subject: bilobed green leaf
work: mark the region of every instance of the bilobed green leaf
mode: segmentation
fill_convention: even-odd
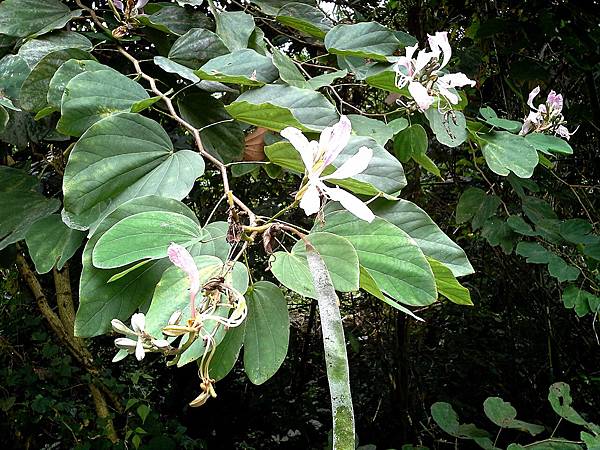
[[[517,176],[523,178],[530,178],[539,161],[538,155],[536,149],[522,136],[515,135],[506,131],[500,131],[478,136],[484,143],[482,151],[488,166],[492,171],[500,175],[505,176],[512,172]]]
[[[341,292],[359,291],[359,267],[358,256],[353,246],[348,240],[330,233],[321,233],[317,232],[306,235],[308,239],[320,255],[328,269],[335,289]],[[306,246],[304,240],[299,240],[294,246],[290,253],[281,251],[273,253],[270,260],[271,271],[281,284],[303,296],[311,298],[316,298],[312,279],[306,258]]]
[[[224,11],[215,11],[216,33],[222,40],[227,48],[232,52],[237,50],[246,49],[248,46],[249,39],[255,28],[253,16],[242,11],[236,11],[232,12]]]
[[[458,202],[456,210],[456,222],[460,224],[471,220],[473,229],[476,230],[482,227],[486,220],[494,215],[501,202],[500,198],[495,195],[488,195],[482,189],[476,188],[468,188],[461,196]]]
[[[209,366],[209,375],[216,381],[223,379],[233,368],[238,359],[245,338],[246,320],[241,325],[228,329],[226,335],[216,349]]]
[[[497,397],[488,397],[484,402],[484,411],[487,417],[495,424],[502,428],[506,428],[517,429],[528,432],[533,436],[534,436],[544,431],[544,427],[542,426],[522,421],[516,419],[517,412],[511,404]]]
[[[401,229],[413,239],[425,255],[438,261],[448,267],[456,277],[472,274],[474,271],[463,249],[450,239],[429,216],[426,212],[410,201],[405,200],[391,201],[381,199],[374,202],[370,205],[375,215],[384,219]]]
[[[4,166],[0,166],[0,211],[2,211],[2,218],[0,222],[0,251],[9,245],[24,239],[29,228],[34,222],[55,212],[60,206],[60,201],[47,198],[38,192],[38,180],[22,171]]]
[[[246,320],[246,330],[244,340],[244,366],[246,374],[253,384],[262,384],[275,374],[283,362],[287,354],[289,337],[289,318],[286,301],[280,289],[275,285],[266,281],[259,281],[252,286],[246,296],[248,305],[248,316]]]
[[[511,215],[507,220],[507,225],[514,231],[519,234],[527,236],[534,236],[537,234],[525,220],[521,216]]]
[[[245,92],[229,105],[225,107],[230,115],[239,121],[276,131],[280,131],[289,125],[304,131],[321,131],[326,127],[338,121],[339,117],[333,105],[321,94],[315,91],[282,85],[266,85],[262,87]]]
[[[467,305],[472,306],[472,303],[469,290],[463,286],[458,282],[450,269],[440,262],[428,257],[427,259],[430,265],[434,275],[437,291],[454,303],[462,305]]]
[[[144,15],[139,15],[135,18],[143,24],[167,33],[178,35],[183,35],[193,28],[211,28],[211,20],[205,14],[200,11],[173,5],[174,6],[163,6],[156,12],[148,16]]]
[[[572,398],[570,394],[570,386],[566,383],[562,382],[558,382],[551,385],[549,389],[548,399],[554,411],[561,417],[568,421],[577,425],[586,425],[587,421],[581,417],[579,413],[572,407]]]
[[[350,213],[346,211],[336,211],[326,215],[325,224],[316,224],[313,231],[321,231],[336,234],[349,240],[356,250],[359,258],[360,265],[366,269],[382,291],[398,302],[410,305],[421,306],[431,304],[437,300],[437,293],[433,273],[430,266],[422,252],[411,237],[399,228],[383,219],[377,218],[371,223],[358,220]]]
[[[74,254],[81,244],[85,236],[83,232],[68,228],[62,221],[60,215],[56,214],[52,214],[33,223],[29,228],[25,236],[27,246],[31,257],[35,265],[36,271],[41,274],[48,273],[55,265],[58,270],[61,270],[65,264]]]
[[[193,69],[197,69],[205,63],[212,59],[229,53],[229,50],[218,35],[208,30],[201,28],[193,28],[175,41],[169,52],[168,57],[171,60]]]
[[[364,116],[351,114],[347,116],[350,120],[352,125],[352,131],[357,135],[370,137],[374,139],[379,145],[383,146],[399,132],[408,125],[408,121],[405,119],[398,119],[392,123],[387,124],[379,120],[370,118]]]
[[[555,136],[538,133],[531,133],[525,136],[526,141],[537,150],[547,154],[555,153],[564,154],[572,154],[573,150],[567,141]]]
[[[430,407],[431,414],[433,419],[442,430],[451,435],[458,437],[459,427],[458,415],[450,404],[445,402],[436,402]]]
[[[592,234],[593,230],[592,224],[586,220],[582,219],[569,219],[562,222],[559,227],[559,231],[562,237],[568,241],[575,244],[591,244],[595,243],[598,237]]]
[[[510,254],[518,238],[511,228],[503,219],[494,216],[484,222],[481,230],[481,234],[488,242],[492,246],[500,246],[505,254]]]
[[[25,60],[17,55],[9,54],[0,59],[0,91],[6,96],[14,100],[18,99],[21,86],[28,75],[30,69]]]
[[[67,61],[71,59],[91,59],[92,57],[88,52],[77,49],[65,49],[52,52],[45,56],[37,63],[24,81],[20,93],[20,105],[25,111],[38,112],[48,105],[47,97],[51,80],[59,68]]]
[[[394,140],[394,151],[399,160],[403,162],[408,162],[414,154],[422,154],[426,153],[428,146],[428,138],[425,129],[419,124],[414,124],[403,130],[397,134]]]
[[[526,262],[534,264],[547,264],[550,260],[551,253],[540,244],[536,242],[527,242],[523,241],[518,243],[516,250],[517,255],[522,256],[526,258]]]
[[[556,278],[561,282],[568,281],[575,281],[579,276],[581,272],[577,267],[567,264],[564,259],[558,256],[559,255],[552,254],[549,259],[548,268],[550,275]]]
[[[200,135],[204,147],[209,153],[225,163],[229,163],[233,161],[238,161],[242,158],[245,146],[245,135],[240,124],[234,121],[227,112],[221,100],[215,98],[207,93],[195,92],[178,99],[178,105],[181,116],[189,123],[201,130]]]
[[[68,83],[72,78],[81,73],[103,70],[110,70],[111,68],[100,63],[94,60],[84,60],[72,59],[67,61],[58,68],[52,77],[48,86],[47,101],[49,105],[58,110],[60,110],[63,93]]]
[[[105,333],[111,329],[110,321],[114,318],[126,321],[140,305],[150,302],[156,286],[165,270],[172,265],[168,259],[154,260],[136,268],[121,278],[108,282],[117,275],[124,272],[123,268],[106,270],[95,268],[92,263],[92,251],[99,238],[112,226],[125,218],[138,213],[150,211],[167,211],[184,215],[192,220],[197,221],[193,212],[181,202],[173,199],[152,195],[132,199],[123,204],[103,220],[94,231],[83,252],[83,269],[81,275],[79,289],[79,308],[76,315],[75,326],[75,334],[82,337],[91,337]]]
[[[490,125],[513,133],[517,133],[522,127],[522,123],[520,122],[497,117],[496,112],[490,107],[484,107],[479,110],[481,115],[484,119],[486,123]]]
[[[184,150],[173,153],[173,146],[167,134],[157,122],[139,115],[130,113],[121,113],[106,118],[94,124],[79,140],[70,153],[63,181],[65,217],[71,227],[88,228],[101,218],[132,198],[155,194],[178,199],[184,198],[190,191],[197,177],[204,173],[204,163],[201,157],[195,152]]]
[[[52,52],[65,49],[78,49],[86,51],[91,51],[92,47],[92,43],[84,36],[78,33],[70,31],[58,31],[44,36],[26,41],[19,49],[18,54],[22,59],[24,59],[29,67],[33,68],[43,57]]]
[[[325,38],[325,46],[330,53],[346,56],[353,56],[383,61],[387,61],[388,57],[392,56],[401,44],[392,31],[377,22],[361,22],[363,23],[338,25],[331,29],[327,34]]]
[[[596,302],[598,297],[593,295],[593,294],[574,285],[569,285],[564,290],[562,294],[562,298],[565,308],[573,309],[579,318],[584,316],[592,311],[591,304]]]
[[[70,80],[65,88],[61,103],[61,117],[57,125],[57,130],[64,134],[75,136],[80,136],[96,122],[113,114],[129,111],[135,103],[149,98],[148,94],[140,84],[111,69],[80,73]],[[111,90],[107,90],[106,86],[111,86]]]
[[[458,146],[467,140],[466,120],[462,112],[451,110],[444,113],[440,112],[437,108],[432,107],[425,111],[425,115],[436,138],[440,143],[452,148]]]
[[[287,2],[276,12],[276,20],[282,24],[299,31],[307,35],[321,39],[323,39],[333,25],[323,12],[313,6],[304,3],[296,2]]]
[[[25,37],[44,34],[53,30],[63,28],[73,17],[77,17],[81,14],[81,10],[77,10],[71,11],[62,1],[56,0],[4,0],[0,5],[0,34],[19,37]]]
[[[278,77],[278,73],[277,69],[273,64],[271,58],[261,55],[252,49],[240,49],[228,54],[211,59],[199,69],[194,72],[200,79],[228,83],[252,86],[260,86],[275,81]]]
[[[171,242],[187,247],[201,238],[200,229],[194,221],[184,215],[172,212],[148,211],[135,214],[123,219],[114,225],[103,234],[94,247],[92,255],[94,267],[106,269],[121,267],[143,259],[159,259],[167,256],[167,249]]]

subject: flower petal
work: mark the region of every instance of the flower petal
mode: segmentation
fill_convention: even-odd
[[[414,73],[416,75],[420,73],[429,63],[433,58],[437,58],[439,55],[439,51],[437,52],[431,51],[433,52],[428,52],[422,49],[418,54],[415,62]]]
[[[468,85],[475,86],[476,82],[470,79],[463,73],[459,72],[459,73],[448,74],[444,75],[438,79],[438,83],[442,83],[450,88],[462,87]]]
[[[536,110],[538,109],[534,106],[533,101],[540,91],[540,87],[538,86],[532,90],[529,95],[528,98],[527,104],[529,105],[531,109]]]
[[[116,338],[114,342],[115,346],[120,349],[132,350],[136,348],[137,342],[138,341],[128,338]]]
[[[570,133],[568,129],[565,126],[561,125],[559,126],[558,126],[556,130],[556,134],[566,139],[566,140],[570,140],[571,135],[575,133]]]
[[[114,6],[122,12],[124,12],[124,5],[122,1],[120,0],[113,0],[113,2]]]
[[[199,291],[200,287],[199,273],[195,262],[188,250],[184,247],[175,243],[171,243],[167,250],[167,254],[171,262],[176,266],[184,271],[188,276],[190,283],[190,287],[191,295],[194,295]]]
[[[321,207],[320,193],[315,183],[309,183],[307,190],[304,193],[299,205],[305,212],[306,215],[309,216],[319,211]]]
[[[140,9],[142,8],[147,4],[149,0],[137,0],[136,5],[135,3],[135,7],[136,9]]]
[[[351,157],[336,170],[331,174],[320,178],[323,180],[330,179],[343,179],[352,177],[363,172],[367,167],[372,158],[373,154],[372,149],[362,146],[364,147],[360,147],[359,151]]]
[[[170,345],[169,341],[168,341],[164,339],[152,339],[152,344],[158,348],[165,348],[169,346]]]
[[[350,120],[344,115],[342,115],[338,123],[324,130],[321,134],[319,144],[319,150],[323,155],[323,162],[325,167],[334,161],[339,154],[346,146],[350,138],[352,128]]]
[[[357,217],[370,223],[374,220],[375,217],[373,213],[366,204],[352,194],[338,187],[334,188],[324,187],[324,190],[328,197],[335,201],[339,201],[344,208]]]
[[[408,89],[412,97],[418,105],[420,110],[423,111],[427,110],[433,103],[436,99],[434,97],[430,96],[426,88],[422,84],[413,81],[409,84]]]
[[[547,105],[553,109],[555,111],[559,113],[562,111],[563,105],[563,98],[561,94],[557,94],[554,90],[551,90],[547,98]]]
[[[145,354],[145,349],[144,351],[143,343],[141,339],[138,339],[135,349],[135,356],[138,361],[140,361],[144,358]]]
[[[143,332],[145,328],[145,315],[142,313],[135,313],[131,318],[131,326],[134,332],[139,333]]]
[[[440,65],[439,69],[445,67],[449,61],[451,57],[452,50],[448,40],[448,32],[436,32],[435,35],[428,35],[428,39],[430,47],[434,53],[439,54],[441,52],[443,59]]]
[[[280,132],[280,135],[289,141],[300,154],[306,169],[310,171],[315,162],[315,156],[313,150],[314,147],[302,133],[300,130],[293,127],[287,127]]]

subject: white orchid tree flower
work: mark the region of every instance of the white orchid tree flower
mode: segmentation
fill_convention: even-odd
[[[564,102],[562,95],[557,93],[553,90],[550,91],[545,102],[540,104],[536,107],[534,101],[540,92],[540,87],[538,86],[529,93],[527,104],[530,108],[530,111],[525,119],[519,134],[524,135],[534,132],[544,133],[545,132],[550,132],[560,136],[568,140],[577,130],[570,132],[565,125],[567,123],[562,113]]]
[[[301,131],[293,127],[288,127],[281,131],[281,136],[287,139],[300,154],[306,170],[306,182],[296,196],[296,200],[300,200],[300,206],[308,216],[318,212],[321,208],[321,196],[339,202],[343,207],[359,218],[371,223],[375,217],[366,204],[352,194],[338,187],[329,187],[323,182],[329,180],[350,178],[363,172],[367,167],[373,155],[372,149],[363,146],[357,152],[330,175],[322,176],[323,170],[332,163],[347,145],[351,134],[351,122],[346,116],[341,116],[340,121],[331,127],[325,128],[321,133],[319,141],[310,141],[303,135]]]
[[[120,349],[126,350],[129,354],[134,353],[138,362],[143,359],[147,350],[156,349],[160,350],[169,347],[170,343],[164,339],[155,339],[145,332],[145,315],[142,313],[135,313],[131,318],[131,328],[127,327],[124,323],[117,319],[113,319],[111,322],[113,329],[118,332],[129,336],[136,337],[136,340],[129,337],[119,338],[115,339],[115,346]]]
[[[134,6],[133,5],[133,10],[137,10],[141,9],[147,4],[149,0],[137,0]],[[127,2],[127,0],[113,0],[113,4],[122,12],[124,12],[125,8],[124,1]]]
[[[456,94],[455,89],[469,85],[474,86],[475,82],[462,73],[447,74],[442,71],[450,60],[452,52],[448,39],[447,32],[438,32],[433,35],[429,35],[428,40],[431,51],[422,50],[414,57],[418,49],[418,44],[411,47],[406,47],[406,55],[400,57],[394,66],[396,73],[396,84],[400,89],[407,87],[410,94],[420,111],[426,111],[435,103],[436,99],[444,99],[448,105],[457,105],[461,98]]]
[[[195,299],[200,289],[200,275],[196,264],[193,258],[187,249],[179,244],[171,243],[167,250],[167,254],[170,260],[174,265],[182,270],[187,274],[190,285],[190,311],[192,319],[195,318],[196,312]]]

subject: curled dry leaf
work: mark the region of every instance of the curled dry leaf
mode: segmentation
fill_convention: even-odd
[[[245,140],[244,161],[264,161],[265,159],[264,147],[265,147],[264,135],[268,131],[266,128],[258,127],[253,131],[246,136]]]

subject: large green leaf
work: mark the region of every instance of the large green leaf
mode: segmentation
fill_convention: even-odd
[[[538,154],[535,148],[522,136],[515,135],[506,131],[500,131],[478,136],[484,143],[482,151],[488,166],[492,171],[500,175],[505,176],[512,172],[517,176],[521,178],[530,178],[539,161]]]
[[[361,22],[363,23],[338,25],[331,29],[327,34],[325,38],[325,46],[330,53],[345,56],[352,56],[376,60],[385,61],[398,49],[400,43],[392,31],[377,22]]]
[[[230,51],[234,51],[247,48],[250,37],[254,31],[255,25],[253,16],[242,11],[226,12],[228,11],[215,11],[216,32]]]
[[[426,131],[420,124],[414,124],[399,133],[394,140],[394,151],[399,160],[403,162],[408,162],[413,155],[426,153],[429,143]]]
[[[194,28],[211,28],[211,20],[205,14],[200,11],[175,5],[171,6],[163,6],[156,12],[148,16],[144,15],[138,15],[136,19],[145,25],[157,29],[166,33],[170,33],[178,35],[182,35]]]
[[[110,69],[91,72],[85,72],[77,75],[69,81],[64,91],[61,104],[61,117],[57,125],[57,130],[64,134],[75,136],[80,136],[94,123],[115,113],[129,111],[134,104],[150,97],[141,85],[114,70]],[[106,86],[111,86],[110,90],[106,90]]]
[[[49,272],[55,266],[60,271],[64,265],[74,254],[80,246],[86,233],[68,228],[63,222],[58,214],[53,214],[35,222],[28,230],[25,236],[27,246],[31,257],[35,265],[36,271],[41,274]]]
[[[426,256],[433,258],[449,268],[456,277],[472,274],[474,271],[463,249],[450,239],[429,216],[426,212],[413,203],[407,200],[391,201],[380,199],[371,204],[371,210],[378,216],[386,220],[401,229],[413,239]]]
[[[245,338],[246,320],[241,325],[229,329],[221,342],[218,346],[211,360],[209,368],[209,376],[216,381],[223,379],[233,368],[238,359]]]
[[[459,111],[448,111],[444,113],[440,112],[436,107],[432,107],[425,111],[425,115],[429,122],[431,128],[439,142],[449,147],[456,147],[466,141],[467,137],[466,120],[464,114]]]
[[[567,141],[564,140],[555,136],[547,135],[539,133],[531,133],[525,136],[526,142],[535,148],[535,149],[547,154],[555,153],[564,154],[572,154],[573,150]]]
[[[230,52],[219,36],[208,30],[200,28],[194,28],[176,40],[170,50],[168,55],[169,59],[183,65],[193,69],[197,69],[203,64],[212,59]]]
[[[516,133],[520,130],[522,126],[521,122],[506,119],[497,117],[496,112],[490,107],[484,107],[479,110],[481,115],[484,119],[486,123],[494,127],[509,131],[509,132]]]
[[[186,247],[201,239],[201,232],[195,221],[184,215],[178,213],[163,211],[146,211],[127,217],[114,225],[103,234],[94,247],[92,256],[94,267],[108,269],[124,266],[136,261],[144,259],[159,259],[167,256],[167,249],[170,243],[175,243]]]
[[[324,38],[327,32],[331,29],[333,25],[323,12],[313,6],[304,3],[296,2],[287,2],[276,12],[276,20],[282,24],[306,34],[320,39]]]
[[[516,419],[517,412],[511,404],[497,397],[488,397],[484,402],[484,411],[487,417],[495,424],[502,428],[506,428],[517,429],[528,432],[534,436],[542,432],[545,428],[542,426],[522,421]]]
[[[377,218],[371,223],[358,220],[351,213],[344,211],[337,211],[326,215],[324,225],[316,224],[314,230],[332,233],[344,237],[350,241],[357,251],[360,263],[374,279],[380,289],[398,302],[410,305],[420,306],[429,305],[437,300],[437,292],[433,273],[430,266],[422,252],[411,237],[399,228],[381,218]]]
[[[436,287],[439,293],[447,298],[456,304],[473,306],[469,290],[460,284],[448,267],[436,260],[428,257],[427,259],[433,272],[435,279]]]
[[[0,251],[9,245],[24,239],[29,228],[34,222],[55,212],[60,206],[60,201],[47,198],[38,192],[38,180],[22,171],[4,166],[0,166],[0,210],[2,214],[0,221]]]
[[[199,69],[194,72],[200,79],[236,84],[252,86],[260,86],[275,81],[279,75],[277,69],[273,64],[270,58],[262,55],[251,49],[240,49],[228,54],[211,59]]]
[[[204,148],[212,155],[226,163],[242,159],[245,146],[245,135],[240,124],[232,119],[225,109],[222,101],[206,93],[195,92],[178,99],[178,105],[181,116],[189,123],[200,130],[200,134]]]
[[[28,75],[30,69],[25,60],[17,55],[9,54],[0,59],[0,91],[6,96],[14,100],[18,98],[21,86]]]
[[[320,131],[337,121],[339,117],[333,105],[321,94],[315,91],[282,85],[267,85],[257,89],[247,91],[226,107],[229,114],[237,120],[276,131],[280,131],[289,125],[305,131]]]
[[[359,291],[359,265],[358,256],[352,244],[345,238],[329,233],[316,232],[310,234],[306,237],[316,249],[327,267],[335,289],[341,292]],[[306,246],[304,240],[299,240],[294,246],[290,253],[281,251],[275,253],[271,256],[270,263],[271,271],[281,284],[305,297],[316,298],[313,282],[306,258]]]
[[[174,42],[169,53],[169,59],[188,67],[196,69],[208,61],[219,56],[226,55],[229,51],[219,36],[212,32],[203,28],[193,28]]]
[[[244,369],[251,382],[258,385],[265,382],[275,374],[283,362],[287,353],[289,337],[289,319],[286,301],[280,289],[275,285],[266,281],[259,281],[252,286],[246,296],[248,304],[248,316],[246,320],[246,330],[244,340]]]
[[[252,3],[258,5],[261,11],[267,15],[276,16],[278,12],[281,8],[287,4],[292,3],[288,0],[252,0]],[[301,3],[305,4],[314,5],[316,0],[300,0],[293,3]]]
[[[0,5],[0,34],[4,34],[9,36],[24,37],[43,34],[53,30],[63,28],[73,17],[77,17],[81,14],[81,10],[77,10],[71,11],[62,1],[56,0],[4,0]]]
[[[50,53],[42,58],[35,66],[24,81],[20,93],[20,105],[23,109],[28,111],[37,112],[46,107],[48,103],[47,97],[51,80],[59,68],[67,61],[71,59],[91,59],[92,57],[88,52],[77,49],[65,49]]]
[[[101,64],[94,60],[83,60],[71,59],[60,66],[53,75],[48,86],[47,101],[49,105],[59,110],[60,110],[63,93],[68,83],[72,78],[81,73],[103,70],[110,70],[110,67]]]
[[[173,265],[167,258],[149,262],[128,272],[125,276],[115,279],[123,272],[123,268],[107,270],[95,268],[92,263],[92,252],[95,245],[102,235],[115,224],[127,217],[143,212],[154,211],[167,211],[184,215],[193,220],[197,220],[194,214],[187,206],[173,199],[151,195],[136,198],[122,205],[104,219],[98,226],[85,247],[82,260],[83,264],[80,281],[79,294],[79,308],[76,315],[75,328],[76,335],[83,337],[90,337],[105,333],[111,328],[111,319],[116,318],[126,321],[139,306],[150,301],[156,285],[159,281],[165,269]]]
[[[179,199],[184,198],[190,191],[197,177],[202,176],[204,169],[204,163],[201,157],[195,152],[184,150],[173,153],[173,146],[167,134],[157,122],[139,115],[130,113],[121,113],[103,119],[92,126],[79,140],[71,152],[65,171],[63,183],[65,217],[69,218],[69,226],[87,228],[104,215],[108,214],[121,204],[133,198],[153,194]]]
[[[46,55],[52,52],[60,50],[73,48],[91,52],[92,47],[92,43],[84,36],[78,33],[69,31],[59,31],[34,39],[28,40],[19,48],[18,55],[25,60],[29,67],[32,68]]]

